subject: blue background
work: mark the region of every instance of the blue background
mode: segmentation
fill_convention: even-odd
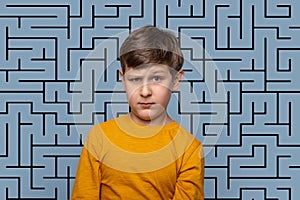
[[[297,200],[300,195],[299,185],[300,179],[300,137],[299,132],[300,94],[299,64],[300,58],[300,1],[292,0],[199,0],[174,1],[138,0],[117,1],[75,0],[50,0],[34,1],[2,0],[0,6],[0,199],[55,199],[64,200],[70,198],[78,160],[84,138],[92,125],[128,112],[125,95],[118,76],[120,65],[118,59],[118,49],[122,41],[120,36],[144,25],[152,25],[162,28],[167,28],[188,37],[193,44],[181,42],[186,61],[184,67],[186,75],[179,92],[173,94],[170,104],[170,114],[205,145],[205,199],[264,199]],[[206,53],[196,50],[195,46],[201,46],[205,48]]]

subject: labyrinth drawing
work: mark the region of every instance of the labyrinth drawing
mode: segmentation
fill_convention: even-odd
[[[109,0],[44,0],[40,1],[2,0],[0,6],[0,200],[24,199],[67,200],[71,195],[78,161],[84,140],[89,129],[94,125],[128,112],[129,108],[119,75],[120,66],[119,57],[119,49],[123,41],[123,35],[127,35],[133,30],[148,24],[173,31],[178,38],[185,58],[184,69],[185,77],[178,92],[172,94],[170,114],[203,143],[205,154],[205,199],[210,200],[236,199],[251,200],[298,200],[300,195],[299,185],[300,181],[300,77],[300,1],[292,0],[191,0],[184,1],[130,0],[123,1]]]

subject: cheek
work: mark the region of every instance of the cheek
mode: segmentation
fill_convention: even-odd
[[[156,96],[158,101],[162,103],[160,104],[167,104],[171,96],[171,94],[172,94],[170,89],[166,88],[159,88],[161,89],[157,89],[157,91]]]
[[[137,95],[138,95],[138,93],[136,89],[132,89],[128,88],[126,90],[126,94],[128,101],[132,102],[133,101],[135,100]]]

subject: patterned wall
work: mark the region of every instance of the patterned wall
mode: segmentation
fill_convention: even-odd
[[[205,175],[205,199],[263,199],[298,200],[300,195],[299,185],[300,179],[300,137],[299,133],[300,93],[299,65],[300,61],[300,0],[187,0],[183,1],[129,0],[125,1],[111,0],[40,0],[1,0],[0,5],[0,166],[0,199],[51,199],[64,200],[69,199],[75,175],[77,163],[84,139],[88,130],[92,125],[128,112],[125,96],[118,75],[119,65],[118,58],[118,49],[122,41],[122,35],[127,34],[132,30],[147,24],[173,30],[179,38],[185,35],[188,42],[181,42],[186,61],[184,67],[186,76],[179,91],[174,93],[171,102],[171,115],[204,143],[206,156]],[[204,47],[205,52],[194,48]]]

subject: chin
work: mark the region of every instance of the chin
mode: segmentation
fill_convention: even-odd
[[[155,115],[151,115],[151,112],[145,111],[144,112],[140,112],[134,113],[135,117],[142,121],[148,121],[148,122],[152,120],[154,116]]]
[[[136,117],[141,120],[144,121],[150,122],[150,121],[154,120],[159,117],[162,113],[161,112],[157,110],[146,109],[144,110],[132,111],[135,116]]]
[[[146,121],[151,121],[156,119],[159,118],[160,115],[156,114],[158,113],[153,114],[149,113],[148,115],[139,115],[140,119]]]
[[[137,116],[140,120],[147,121],[151,121],[151,116],[149,115],[139,115]]]

